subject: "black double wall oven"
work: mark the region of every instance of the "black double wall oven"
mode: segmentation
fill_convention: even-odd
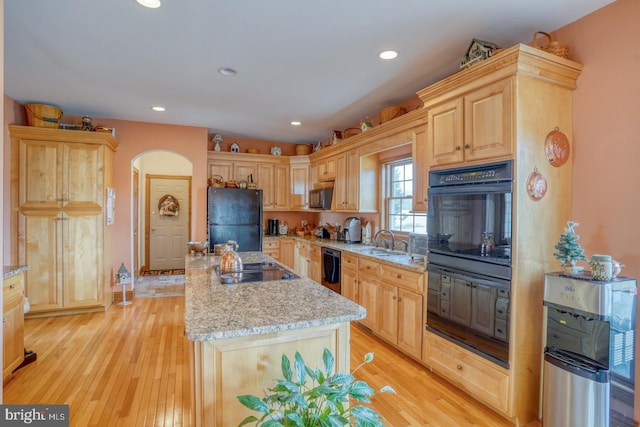
[[[508,367],[511,275],[512,200],[513,172],[512,161],[500,162],[445,170],[431,171],[429,175],[428,204],[428,296],[426,326],[428,330],[454,342],[504,367]]]

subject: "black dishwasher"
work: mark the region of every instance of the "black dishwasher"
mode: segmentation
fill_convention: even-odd
[[[341,293],[340,282],[340,274],[341,252],[330,248],[322,247],[322,261],[323,271],[322,284],[337,293]]]

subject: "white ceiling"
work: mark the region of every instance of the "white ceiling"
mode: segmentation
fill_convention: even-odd
[[[300,143],[310,143],[330,137],[333,129],[343,129],[368,116],[375,117],[381,108],[407,100],[419,90],[456,71],[473,38],[490,41],[504,47],[530,42],[536,30],[553,31],[611,2],[607,0],[449,0],[445,1],[411,0],[164,0],[161,8],[155,10],[143,8],[133,0],[5,0],[5,94],[21,103],[38,102],[57,104],[66,114],[205,127],[228,136]],[[398,49],[399,57],[390,63],[380,60],[376,54],[385,49]],[[235,68],[238,74],[228,78],[215,71],[221,67]],[[163,114],[151,111],[152,104],[166,106]],[[290,120],[301,120],[303,125],[295,128],[289,125]]]

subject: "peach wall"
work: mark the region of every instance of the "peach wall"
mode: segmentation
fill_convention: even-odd
[[[585,65],[574,94],[574,162],[572,219],[581,224],[576,230],[587,257],[595,253],[611,254],[617,260],[626,265],[623,275],[640,278],[640,226],[636,223],[640,210],[640,192],[637,188],[636,168],[640,167],[640,52],[638,45],[640,30],[637,20],[640,15],[640,3],[636,0],[619,0],[558,30],[557,39],[570,45],[570,58]]]

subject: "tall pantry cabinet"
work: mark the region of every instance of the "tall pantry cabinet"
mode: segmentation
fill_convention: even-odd
[[[12,252],[17,255],[16,264],[30,265],[25,275],[25,294],[31,306],[29,316],[38,316],[104,310],[111,302],[111,286],[112,270],[110,225],[107,225],[107,190],[113,187],[114,154],[118,143],[110,133],[54,129],[11,125],[12,163],[12,230],[17,230],[17,235],[12,237]]]

